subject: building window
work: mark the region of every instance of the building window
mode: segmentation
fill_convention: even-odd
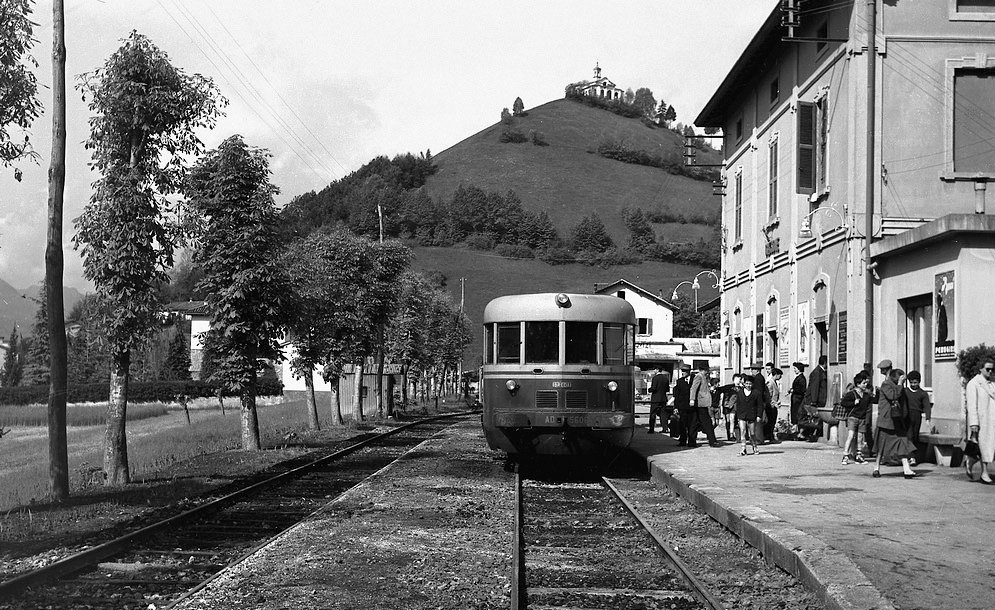
[[[803,194],[825,191],[827,183],[826,165],[828,130],[828,96],[822,96],[815,102],[799,102],[798,107],[797,130],[797,192]]]
[[[828,20],[824,20],[818,27],[816,33],[816,38],[824,39],[828,38],[829,27]],[[828,46],[826,42],[816,42],[816,52],[819,53],[823,51]]]
[[[637,334],[642,335],[652,335],[653,320],[650,318],[638,318]]]
[[[738,118],[735,127],[736,141],[737,143],[741,142],[743,138],[743,118]]]
[[[734,228],[734,238],[737,243],[742,242],[742,207],[743,203],[742,198],[742,172],[737,172],[735,176],[735,189]]]
[[[992,173],[995,169],[995,148],[991,144],[995,139],[995,123],[991,119],[992,102],[995,98],[995,69],[959,69],[954,73],[953,106],[953,172]]]
[[[979,14],[991,17],[995,15],[995,0],[950,0],[953,16],[975,16]]]
[[[626,298],[626,292],[623,290],[619,290],[617,293],[617,297],[623,300],[627,299]]]
[[[778,215],[778,195],[777,191],[778,183],[778,139],[772,139],[770,143],[768,164],[769,178],[768,217],[772,219]]]
[[[816,104],[815,110],[817,131],[816,132],[816,157],[815,161],[817,182],[816,186],[819,193],[825,192],[827,185],[827,165],[826,161],[827,157],[828,125],[828,94],[819,99]]]
[[[774,77],[770,84],[769,91],[769,101],[771,106],[774,106],[779,100],[779,77]]]
[[[918,370],[922,376],[922,385],[931,388],[933,339],[932,335],[933,323],[932,295],[928,294],[900,301],[904,314],[905,360],[909,370]]]

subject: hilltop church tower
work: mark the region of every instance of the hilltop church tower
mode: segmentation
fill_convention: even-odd
[[[578,85],[577,90],[580,94],[616,100],[621,100],[624,94],[623,90],[618,87],[606,77],[601,76],[601,69],[597,61],[594,70],[594,76],[593,80],[587,81],[583,81]]]

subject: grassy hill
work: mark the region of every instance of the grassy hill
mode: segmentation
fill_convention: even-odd
[[[546,210],[562,237],[567,237],[579,218],[596,211],[617,243],[624,245],[629,238],[621,217],[621,210],[626,207],[668,211],[718,211],[720,199],[712,195],[711,183],[669,173],[663,169],[630,164],[604,158],[596,153],[599,144],[608,141],[623,142],[627,148],[678,161],[683,157],[683,138],[668,129],[647,127],[638,119],[627,118],[562,98],[529,110],[527,116],[514,118],[508,128],[526,134],[533,129],[542,133],[548,145],[501,143],[498,138],[507,127],[499,122],[433,156],[438,170],[424,185],[433,198],[449,197],[461,182],[501,193],[514,189],[528,210]],[[698,227],[655,225],[659,239],[678,241],[691,241],[711,234],[707,226]],[[704,153],[699,153],[699,163],[709,162]]]

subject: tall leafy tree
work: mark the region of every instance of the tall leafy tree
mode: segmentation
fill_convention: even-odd
[[[248,146],[239,135],[233,135],[203,157],[190,173],[189,192],[192,207],[203,219],[195,261],[201,265],[205,274],[197,289],[204,290],[211,315],[210,329],[205,334],[207,346],[215,358],[212,378],[236,392],[241,400],[241,441],[243,449],[256,450],[260,448],[259,428],[255,402],[258,374],[266,360],[279,360],[282,315],[287,299],[287,277],[278,263],[281,245],[277,233],[278,214],[273,199],[278,189],[270,183],[269,156],[265,150]]]
[[[92,167],[99,173],[90,202],[76,222],[75,246],[83,251],[85,274],[109,306],[106,329],[113,353],[103,464],[107,485],[129,483],[125,419],[128,397],[129,371],[132,350],[141,346],[158,327],[158,286],[167,280],[166,269],[170,267],[179,234],[170,218],[174,206],[166,196],[180,191],[186,170],[185,160],[204,149],[196,131],[214,125],[224,103],[212,81],[200,75],[188,75],[171,64],[167,55],[145,37],[134,31],[100,69],[82,76],[81,88],[89,98],[91,135],[86,144],[93,154]]]
[[[652,91],[648,88],[640,87],[635,92],[632,104],[641,111],[644,116],[652,118],[657,105],[657,103]]]
[[[109,343],[105,340],[104,320],[109,312],[97,294],[85,294],[72,308],[66,318],[67,325],[71,330],[68,337],[67,375],[69,384],[74,385],[97,383],[108,379],[110,371],[109,364],[111,360]]]
[[[8,349],[5,355],[2,370],[0,373],[0,386],[5,387],[13,387],[20,384],[23,371],[23,364],[20,360],[20,340],[16,325],[12,330],[8,340]]]
[[[656,237],[653,229],[641,208],[626,209],[623,213],[623,218],[630,235],[628,247],[633,250],[642,251],[656,243]]]
[[[167,378],[171,380],[191,380],[190,368],[191,366],[190,353],[190,346],[188,340],[188,334],[184,332],[182,322],[177,327],[175,334],[169,342],[167,355],[163,371]]]
[[[4,167],[8,167],[25,156],[37,158],[37,154],[32,151],[27,133],[34,119],[38,117],[41,107],[37,97],[37,80],[31,69],[39,66],[30,51],[34,43],[34,23],[30,20],[33,0],[0,0],[0,46],[2,58],[0,64],[0,161]],[[15,167],[14,175],[17,180],[21,180],[21,170]],[[10,130],[12,125],[17,131],[12,134]]]
[[[615,244],[597,213],[593,212],[581,219],[572,231],[571,240],[572,249],[581,252],[604,252],[613,248]]]
[[[522,116],[525,114],[524,109],[524,104],[521,97],[516,97],[515,101],[514,101],[512,110],[514,116]]]

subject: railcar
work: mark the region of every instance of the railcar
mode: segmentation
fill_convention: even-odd
[[[490,447],[506,451],[510,455],[548,455],[591,454],[610,447],[624,448],[631,442],[634,429],[635,369],[634,363],[635,311],[629,303],[619,297],[587,294],[543,293],[499,297],[489,302],[484,311],[484,356],[480,379],[480,398],[483,404],[482,421],[484,434]]]

